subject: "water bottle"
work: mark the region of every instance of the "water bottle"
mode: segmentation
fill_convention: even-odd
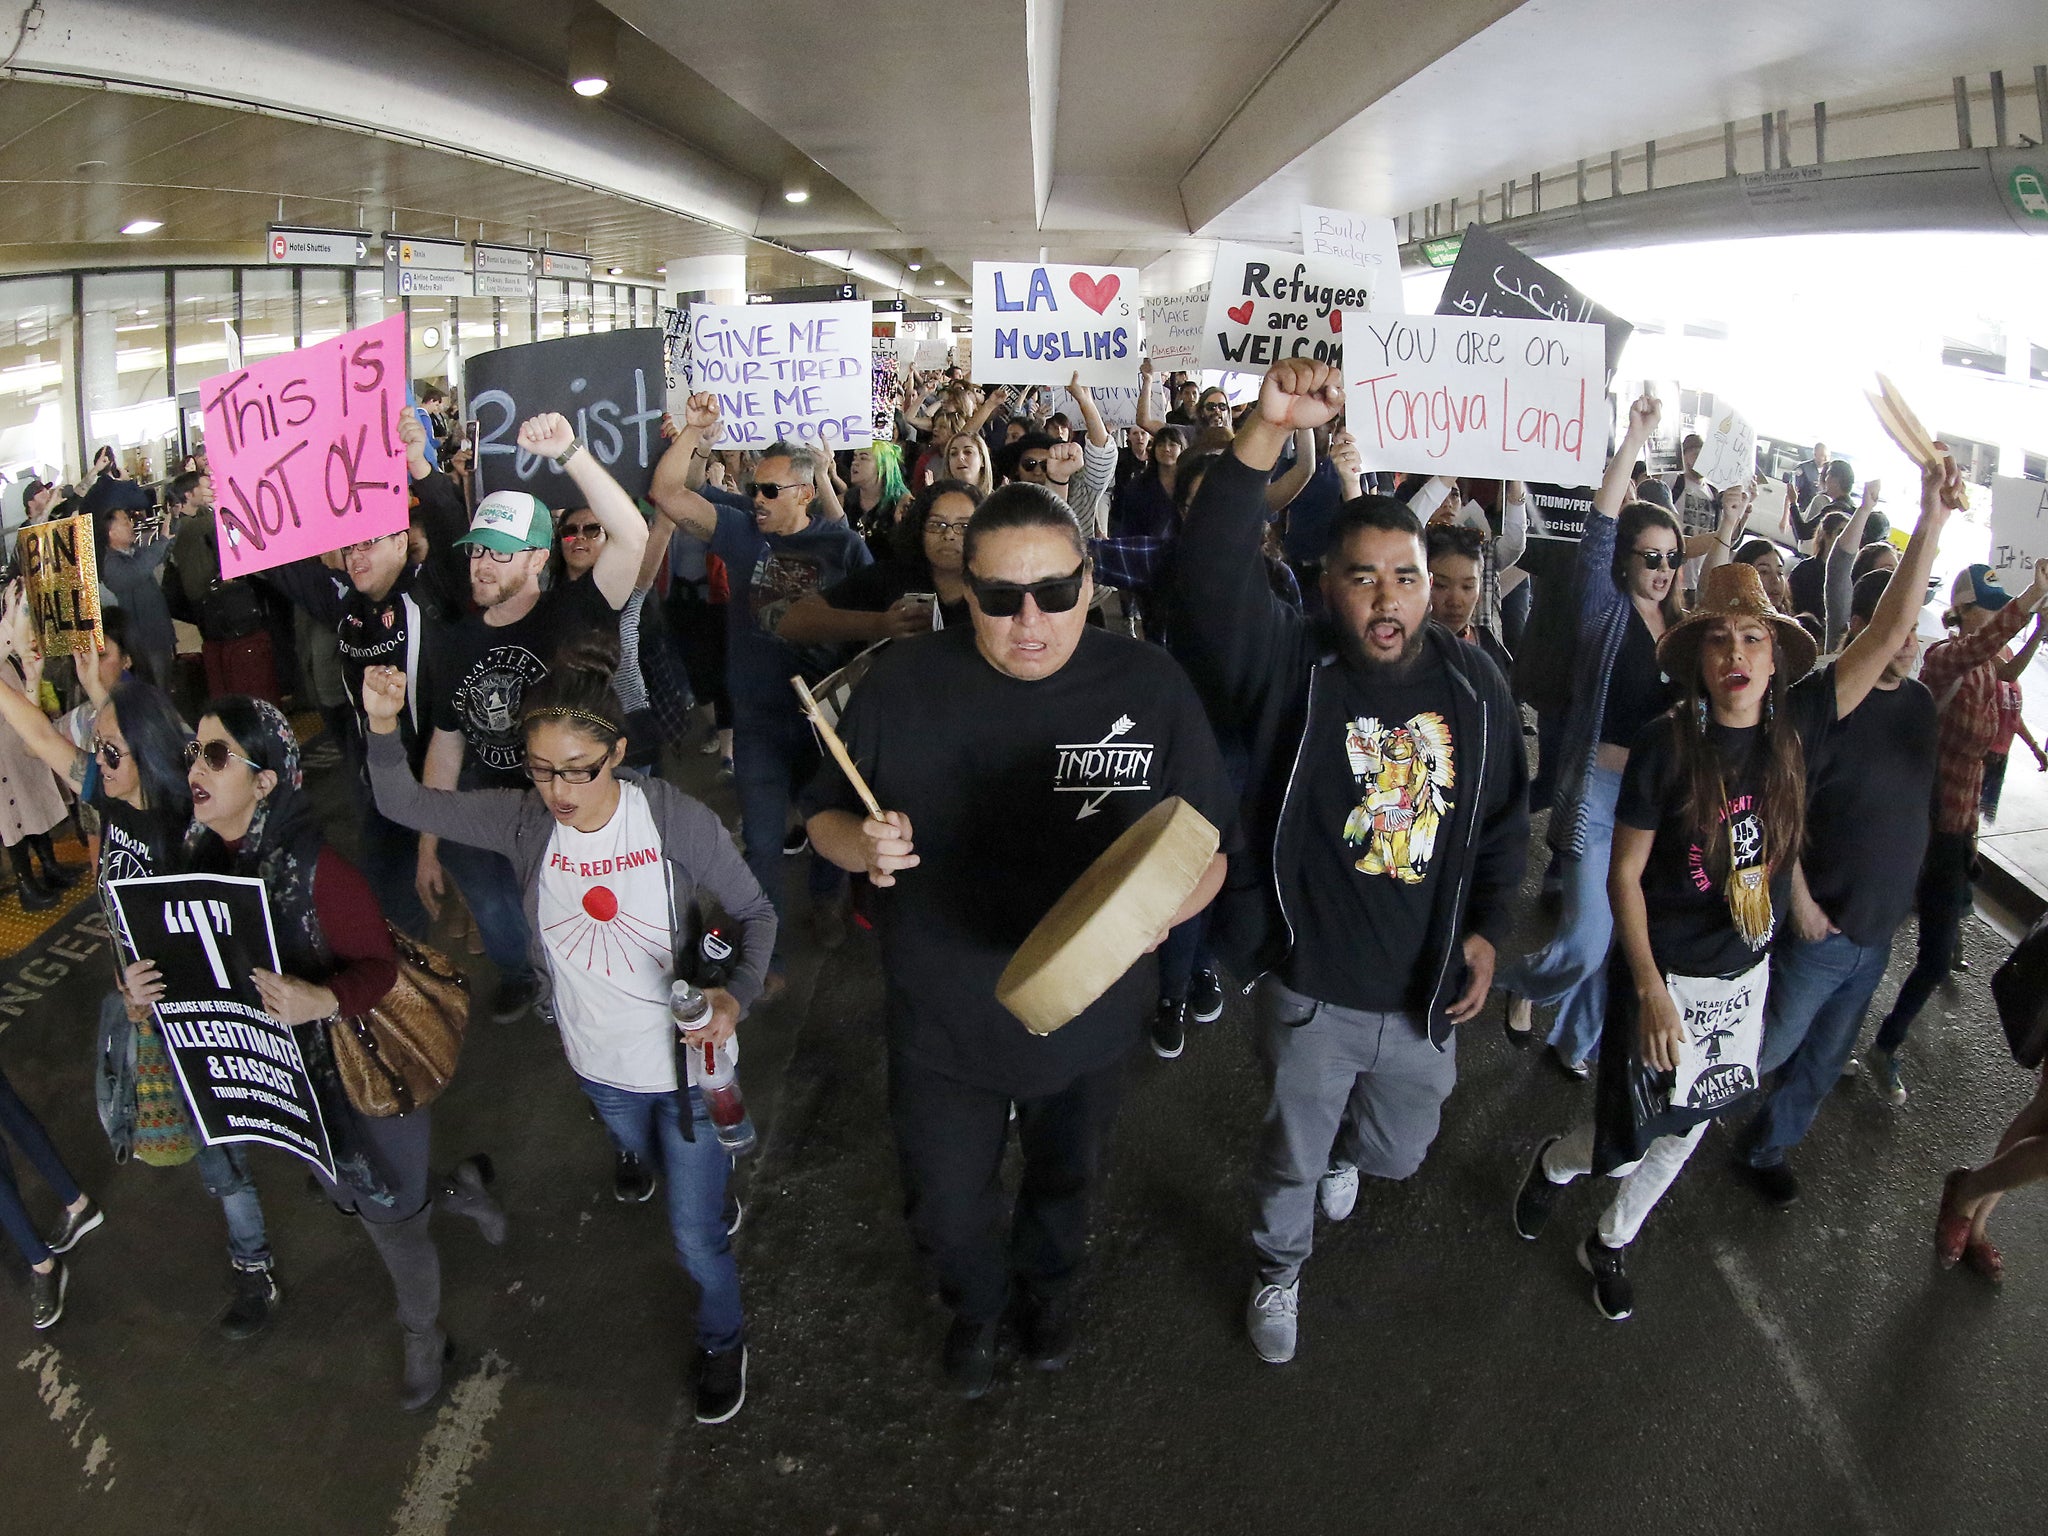
[[[692,1037],[712,1020],[712,1008],[706,995],[689,982],[678,978],[671,986],[670,1014],[683,1036],[687,1083],[701,1093],[722,1148],[731,1157],[743,1156],[754,1148],[756,1137],[736,1075],[736,1042],[716,1044]]]

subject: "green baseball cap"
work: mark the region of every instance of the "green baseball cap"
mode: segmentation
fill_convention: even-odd
[[[529,493],[513,491],[497,491],[489,494],[477,506],[468,533],[455,543],[479,545],[498,552],[509,553],[532,549],[548,549],[552,546],[554,530],[552,514],[542,501]]]

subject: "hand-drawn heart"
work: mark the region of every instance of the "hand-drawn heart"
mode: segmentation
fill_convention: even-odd
[[[1247,300],[1240,305],[1226,309],[1226,313],[1233,322],[1239,325],[1247,325],[1252,316],[1254,309],[1253,301]]]
[[[1103,313],[1120,288],[1120,279],[1114,275],[1109,275],[1097,280],[1085,273],[1074,273],[1069,280],[1069,288],[1080,301],[1099,314]]]
[[[1341,333],[1341,311],[1333,309],[1328,318],[1329,326],[1333,333]]]

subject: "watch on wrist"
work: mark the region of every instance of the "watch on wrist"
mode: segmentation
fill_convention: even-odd
[[[578,436],[572,438],[570,445],[560,454],[553,457],[553,462],[558,469],[565,468],[572,458],[585,447],[583,440]]]

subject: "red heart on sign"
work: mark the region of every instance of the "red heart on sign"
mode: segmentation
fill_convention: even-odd
[[[1120,288],[1120,279],[1114,275],[1108,275],[1098,280],[1084,273],[1074,273],[1069,280],[1069,286],[1074,295],[1086,305],[1099,314],[1103,313]]]
[[[1226,313],[1233,322],[1239,325],[1249,324],[1255,306],[1250,300],[1246,300],[1242,305],[1226,309]]]
[[[1330,329],[1335,333],[1341,333],[1341,311],[1333,310],[1328,317]]]

